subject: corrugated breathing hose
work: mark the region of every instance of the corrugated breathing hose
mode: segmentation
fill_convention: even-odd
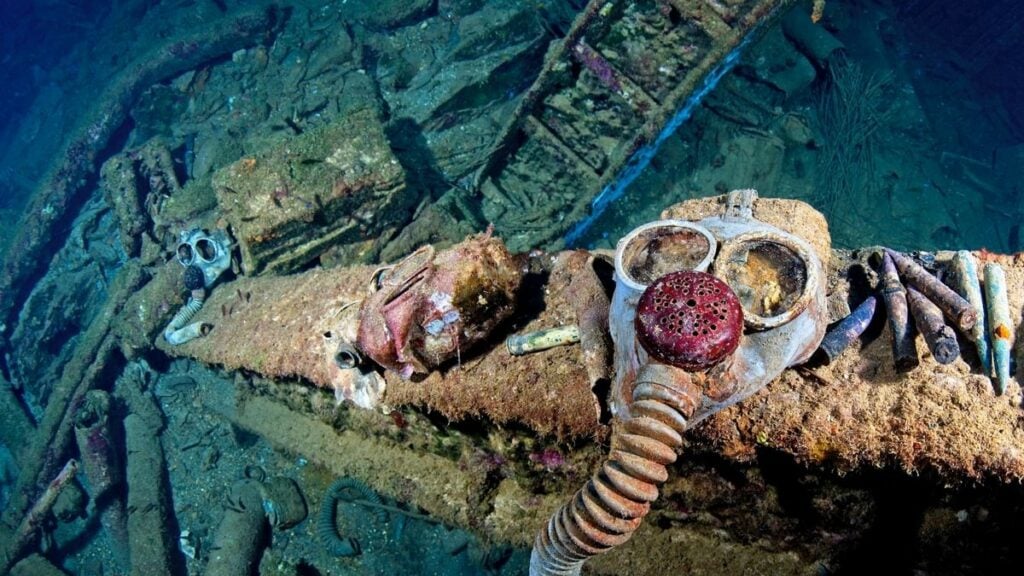
[[[668,477],[666,466],[675,461],[687,423],[699,400],[699,392],[695,387],[673,388],[645,379],[646,369],[639,374],[634,392],[630,419],[616,423],[611,442],[611,451],[607,460],[582,489],[555,513],[536,539],[531,557],[530,576],[578,575],[585,560],[623,543],[630,538],[658,496],[658,488]]]

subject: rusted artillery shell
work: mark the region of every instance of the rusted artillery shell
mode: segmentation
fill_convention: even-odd
[[[825,334],[819,348],[824,352],[829,363],[833,361],[848,347],[859,338],[870,323],[876,310],[877,298],[873,296],[869,296],[849,315],[839,322]]]
[[[987,306],[988,332],[992,346],[992,353],[995,372],[995,380],[996,392],[1001,395],[1005,391],[1009,378],[1010,350],[1012,345],[1013,325],[1010,315],[1005,282],[1005,273],[1000,265],[993,263],[987,263],[984,268],[985,294]]]
[[[983,374],[990,374],[992,361],[988,337],[986,330],[985,311],[977,265],[974,258],[968,250],[961,250],[956,252],[950,266],[953,286],[964,298],[968,300],[978,313],[978,320],[968,335],[975,344],[981,364]]]
[[[883,253],[881,281],[882,293],[886,307],[889,327],[893,342],[892,343],[894,362],[897,371],[907,371],[916,367],[919,363],[915,339],[910,327],[906,290],[900,280],[894,264],[891,258],[887,253]]]
[[[941,310],[922,293],[908,285],[907,290],[907,297],[910,310],[913,315],[917,327],[924,337],[929,349],[937,361],[941,364],[949,364],[956,360],[959,355],[959,347],[953,329],[945,324]]]
[[[891,257],[900,275],[907,284],[918,290],[924,295],[952,320],[958,329],[967,334],[977,322],[978,317],[975,308],[965,299],[944,284],[940,280],[909,258],[890,249],[886,249],[886,253]]]

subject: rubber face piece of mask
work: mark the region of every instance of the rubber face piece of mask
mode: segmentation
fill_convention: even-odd
[[[207,234],[203,229],[196,229],[181,232],[180,241],[176,249],[176,260],[185,267],[195,266],[202,270],[207,288],[211,287],[231,265],[230,242],[225,232],[219,229],[212,234]]]

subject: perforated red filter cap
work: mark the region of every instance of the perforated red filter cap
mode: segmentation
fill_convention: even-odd
[[[695,371],[710,368],[737,349],[743,328],[743,315],[740,301],[727,284],[709,273],[690,271],[679,271],[664,275],[649,285],[639,300],[635,324],[638,341],[655,360],[687,370]]]

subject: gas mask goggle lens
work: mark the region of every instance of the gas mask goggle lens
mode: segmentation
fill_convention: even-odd
[[[810,280],[814,269],[810,262],[809,248],[796,238],[787,238],[766,229],[733,235],[717,234],[698,223],[680,220],[662,220],[643,225],[626,236],[616,252],[616,268],[617,280],[640,293],[658,278],[672,272],[687,270],[709,271],[730,286],[742,303],[746,328],[754,330],[762,330],[780,326],[802,312],[812,296]]]
[[[216,243],[208,237],[200,237],[193,239],[189,239],[180,243],[177,248],[176,252],[177,260],[181,265],[186,267],[196,263],[209,264],[214,263],[220,256],[221,250],[217,243]]]

